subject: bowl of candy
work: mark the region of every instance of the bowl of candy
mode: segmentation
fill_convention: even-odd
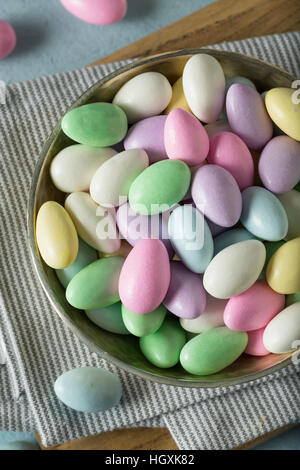
[[[34,265],[44,290],[61,319],[91,350],[112,363],[144,378],[171,385],[191,387],[217,387],[244,383],[277,371],[296,360],[300,339],[300,108],[296,89],[291,86],[295,78],[285,71],[257,59],[230,52],[199,49],[169,53],[134,62],[105,77],[85,92],[59,122],[46,143],[35,170],[28,204],[28,234]]]

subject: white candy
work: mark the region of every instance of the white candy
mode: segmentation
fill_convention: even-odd
[[[145,72],[134,77],[124,84],[116,94],[113,100],[113,104],[120,106],[125,111],[129,123],[133,123],[144,118],[160,114],[168,105],[172,96],[172,88],[165,76],[157,72]]]
[[[94,248],[104,253],[114,253],[120,249],[120,239],[117,238],[116,225],[114,214],[109,210],[97,205],[88,193],[82,192],[74,192],[68,196],[65,202],[65,208],[71,217],[79,235],[84,241]],[[113,228],[115,232],[105,237],[104,231],[102,228],[102,222],[105,223],[106,227]]]
[[[289,227],[288,228],[288,233],[286,237],[287,241],[300,236],[300,194],[297,190],[292,190],[285,193],[276,195],[281,202],[287,214],[288,218]]]
[[[247,240],[227,247],[217,254],[212,260],[205,271],[203,279],[203,284],[206,291],[211,295],[217,298],[226,299],[239,294],[251,287],[258,278],[263,268],[266,257],[266,250],[264,244],[257,240]]]
[[[222,110],[225,96],[225,77],[221,66],[215,58],[207,54],[198,54],[191,57],[186,64],[183,73],[183,88],[186,99],[193,113],[202,121],[206,123],[211,123],[217,120]]]
[[[273,353],[284,353],[300,347],[300,302],[298,302],[289,306],[283,310],[271,320],[264,331],[263,340],[264,345],[267,350]]]
[[[130,187],[133,182],[140,173],[148,167],[149,163],[148,157],[145,151],[140,149],[131,149],[118,154],[108,160],[97,170],[92,179],[90,187],[90,193],[92,198],[99,204],[116,206],[120,205],[120,197],[128,195]]]
[[[198,334],[210,329],[224,325],[223,316],[224,311],[227,301],[222,299],[218,299],[211,296],[208,293],[206,296],[206,307],[203,313],[199,317],[192,319],[180,318],[180,323],[183,329],[189,332]]]
[[[89,188],[91,180],[94,174],[101,165],[112,156],[116,154],[116,151],[111,148],[92,148],[80,144],[76,144],[65,148],[56,155],[51,164],[50,169],[50,175],[55,186],[61,191],[69,193],[79,191],[87,191]]]

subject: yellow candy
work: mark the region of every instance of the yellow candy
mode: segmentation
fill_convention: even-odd
[[[274,88],[267,92],[265,99],[266,108],[272,120],[284,133],[298,141],[300,141],[300,113],[299,92],[297,95],[297,90],[290,88]]]
[[[57,269],[63,269],[69,266],[75,261],[78,251],[78,236],[74,225],[69,215],[61,205],[54,201],[48,201],[42,205],[38,213],[36,223],[36,237],[39,250],[42,258],[51,267]]]
[[[300,236],[283,244],[274,254],[271,258],[267,266],[266,277],[268,283],[272,289],[281,294],[293,294],[300,291]]]
[[[172,88],[172,97],[170,102],[167,108],[165,109],[164,114],[169,114],[172,110],[176,108],[180,108],[185,110],[191,112],[191,110],[187,102],[183,91],[182,78],[181,76],[174,84]]]
[[[121,240],[121,246],[119,250],[113,253],[108,254],[100,251],[98,251],[100,258],[115,256],[120,256],[124,258],[126,258],[133,247],[125,240],[123,240],[125,239]]]

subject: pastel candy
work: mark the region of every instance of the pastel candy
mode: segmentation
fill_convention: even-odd
[[[191,174],[189,167],[182,161],[168,159],[156,163],[150,166],[138,176],[131,186],[129,193],[129,201],[130,205],[135,212],[142,215],[154,215],[169,210],[183,198],[187,192],[190,184]]]
[[[248,336],[248,344],[244,352],[249,355],[254,356],[264,356],[269,354],[269,352],[265,347],[263,341],[263,337],[265,329],[265,327],[264,327],[257,330],[252,330],[254,331],[247,332]]]
[[[40,254],[46,264],[55,269],[63,269],[69,266],[75,261],[78,251],[78,238],[75,227],[69,215],[61,205],[54,201],[47,201],[39,209],[36,221],[36,239]]]
[[[113,104],[104,102],[98,102],[80,106],[67,112],[63,118],[61,124],[63,132],[74,141],[92,147],[104,147],[111,146],[118,143],[125,137],[127,130],[127,119],[123,110],[119,107]]]
[[[204,310],[201,315],[196,318],[191,319],[187,318],[180,318],[180,323],[183,329],[188,332],[197,334],[202,333],[207,330],[224,325],[223,314],[227,301],[222,299],[218,299],[206,293],[206,306]]]
[[[170,214],[169,212],[164,212],[164,213],[151,216],[145,216],[136,214],[130,207],[129,203],[125,203],[118,208],[117,215],[117,222],[119,230],[122,236],[133,246],[137,244],[139,240],[148,238],[159,239],[163,242],[168,252],[170,258],[172,258],[174,251],[168,236],[168,222]]]
[[[217,254],[212,260],[205,271],[203,279],[203,284],[206,291],[213,296],[222,299],[228,299],[245,291],[255,283],[259,276],[264,266],[266,255],[266,250],[262,242],[255,240],[247,240],[227,247]]]
[[[271,289],[264,280],[259,280],[248,289],[242,293],[229,299],[224,311],[224,321],[226,326],[232,330],[247,331],[257,330],[267,325],[275,315],[276,315],[284,308],[285,302],[285,296],[278,293]]]
[[[171,278],[169,288],[163,303],[167,309],[178,317],[191,319],[199,316],[204,310],[206,305],[206,296],[201,277],[197,274],[190,271],[180,262],[176,261],[171,261]]]
[[[254,165],[252,155],[244,142],[236,135],[230,132],[220,132],[211,137],[209,143],[210,143],[209,152],[207,159],[208,163],[220,166],[229,172],[235,179],[238,184],[241,191],[247,187],[253,185],[254,177]]]
[[[75,2],[72,0],[61,0],[62,5],[73,15],[88,23],[99,25],[106,25],[118,22],[125,16],[127,9],[127,0],[76,0]]]
[[[171,111],[168,116],[165,124],[164,133],[164,139],[166,151],[169,158],[183,161],[190,166],[194,166],[199,164],[204,161],[207,156],[209,148],[209,140],[205,129],[198,119],[189,112],[179,108],[176,108]]]
[[[216,121],[219,116],[223,106],[225,94],[225,77],[220,63],[212,56],[203,53],[194,55],[188,60],[184,68],[183,75],[183,88],[186,99],[194,115],[203,122],[210,123]]]
[[[79,243],[77,256],[74,262],[68,267],[64,269],[57,269],[56,274],[63,287],[67,287],[72,278],[85,267],[98,259],[97,252],[80,238],[79,239]]]
[[[295,186],[297,185],[300,179],[300,143],[287,136],[278,136],[269,141],[263,150],[260,157],[259,164],[259,175],[264,186],[272,192],[280,194],[291,190]]]
[[[232,331],[225,327],[218,327],[206,331],[190,340],[183,348],[180,355],[180,361],[183,368],[188,372],[195,375],[210,375],[219,372],[234,362],[243,352],[247,345],[248,338],[247,333],[243,332]]]
[[[78,233],[81,238],[92,247],[106,253],[114,253],[120,249],[120,240],[117,235],[115,219],[113,211],[100,206],[96,204],[88,193],[82,192],[76,192],[70,194],[65,201],[65,208],[71,217]],[[104,230],[109,226],[109,234]]]
[[[300,142],[300,114],[299,91],[292,88],[275,88],[268,91],[265,98],[265,102],[268,113],[275,124],[286,134],[290,137]]]
[[[65,405],[77,411],[84,412],[92,412],[96,413],[104,411],[117,405],[120,401],[122,394],[122,387],[120,381],[117,376],[104,369],[93,367],[79,367],[81,368],[72,369],[59,376],[54,385],[54,389],[57,396]]]
[[[85,312],[88,318],[95,324],[103,329],[112,333],[126,335],[130,334],[123,321],[122,316],[121,306],[122,306],[121,302],[117,302],[111,305],[97,309],[86,310]]]
[[[120,277],[119,284],[119,290],[120,298],[125,307],[135,313],[144,314],[148,313],[156,309],[162,302],[167,292],[170,282],[170,264],[168,254],[166,248],[160,240],[152,239],[145,239],[138,242],[126,258]]]
[[[273,132],[272,122],[267,112],[262,98],[258,92],[251,87],[245,84],[235,83],[229,89],[226,98],[226,109],[229,123],[234,133],[238,135],[244,141],[246,145],[252,149],[260,149],[271,139]]]
[[[182,77],[178,78],[172,87],[172,97],[170,102],[166,109],[165,108],[164,114],[169,114],[173,109],[180,108],[185,110],[191,112],[191,110],[188,104],[184,94],[183,88]]]
[[[255,239],[256,237],[248,231],[245,229],[241,228],[237,228],[235,229],[229,230],[225,232],[220,234],[214,238],[214,256],[224,249],[225,248],[236,243],[247,240]]]
[[[284,208],[287,214],[288,220],[288,232],[285,238],[288,240],[299,237],[300,235],[300,193],[294,189],[283,194],[277,196]]]
[[[179,361],[181,350],[186,341],[186,335],[184,331],[176,320],[171,318],[167,317],[161,327],[156,332],[144,337],[140,338],[140,348],[143,354],[147,359],[150,362],[156,366],[162,368],[169,368],[175,366]]]
[[[242,192],[243,206],[241,217],[241,222],[247,230],[257,237],[270,241],[277,241],[286,237],[288,230],[288,220],[286,212],[280,201],[276,196],[266,189],[258,186],[254,186],[246,189]]]
[[[168,106],[172,96],[172,89],[170,84],[166,77],[160,73],[156,72],[145,72],[132,78],[124,84],[116,94],[113,100],[113,104],[120,106],[125,111],[129,123],[133,123],[142,119],[159,114]]]
[[[193,179],[191,192],[193,200],[200,211],[209,219],[214,223],[224,227],[230,227],[236,224],[240,217],[242,209],[242,200],[240,191],[237,183],[233,176],[226,170],[216,165],[205,165],[198,169]]]
[[[120,273],[124,262],[124,259],[120,257],[111,257],[97,260],[84,268],[71,280],[67,287],[66,294],[66,298],[71,305],[76,308],[86,310],[93,310],[108,306],[119,301],[118,285]]]
[[[272,289],[281,294],[294,294],[300,291],[300,237],[299,237],[287,242],[278,249],[271,258],[267,266],[266,277],[268,283]]]
[[[300,344],[300,301],[294,304],[289,306],[283,310],[276,316],[275,316],[267,326],[264,332],[263,341],[265,348],[269,351],[276,354],[288,352],[294,349],[299,348]]]
[[[164,142],[164,129],[167,116],[154,116],[139,121],[130,128],[124,141],[124,146],[125,150],[134,149],[141,149],[145,150],[149,158],[149,164],[152,164],[156,162],[167,158]]]
[[[3,59],[9,55],[14,49],[16,45],[16,35],[14,30],[10,24],[3,20],[0,20],[0,60]]]
[[[93,176],[100,166],[111,157],[117,153],[111,148],[95,148],[80,144],[76,144],[65,148],[58,153],[51,162],[50,171],[51,178],[55,186],[61,191],[69,193],[80,191],[88,191]]]
[[[91,196],[98,204],[109,207],[114,206],[119,206],[121,201],[123,202],[124,198],[128,196],[130,188],[135,179],[148,167],[149,163],[148,157],[145,151],[141,149],[131,149],[117,154],[102,164],[98,170],[95,173],[91,181],[90,188],[90,192]]]
[[[166,314],[166,309],[162,303],[161,305],[151,312],[147,313],[146,315],[142,315],[137,313],[132,312],[122,305],[122,315],[123,321],[130,333],[137,337],[141,337],[149,335],[155,333],[161,326],[165,318]]]
[[[168,226],[168,231],[170,239],[176,253],[188,269],[195,273],[203,273],[212,259],[213,253],[213,242],[210,230],[202,214],[195,208],[190,205],[184,205],[176,208],[171,214]]]
[[[100,251],[98,251],[99,256],[100,258],[107,257],[116,256],[120,256],[124,258],[126,258],[132,249],[132,247],[125,239],[121,240],[121,245],[119,250],[113,253],[104,253]]]

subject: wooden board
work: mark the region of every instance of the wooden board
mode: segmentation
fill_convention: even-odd
[[[257,36],[300,30],[300,0],[219,0],[214,3],[156,32],[97,61],[90,65],[96,65],[136,57],[143,57],[158,53],[187,48],[194,48],[226,41],[232,41]],[[51,449],[70,450],[80,449],[125,450],[172,450],[177,448],[167,428],[138,428],[108,432],[63,444]],[[240,449],[249,449],[271,438],[292,427],[288,426],[254,440],[240,447]]]
[[[217,0],[216,2],[176,22],[129,45],[97,61],[93,65],[137,57],[143,57],[159,53],[187,48],[194,48],[226,41],[231,41],[243,39],[250,37],[300,30],[300,0]]]

